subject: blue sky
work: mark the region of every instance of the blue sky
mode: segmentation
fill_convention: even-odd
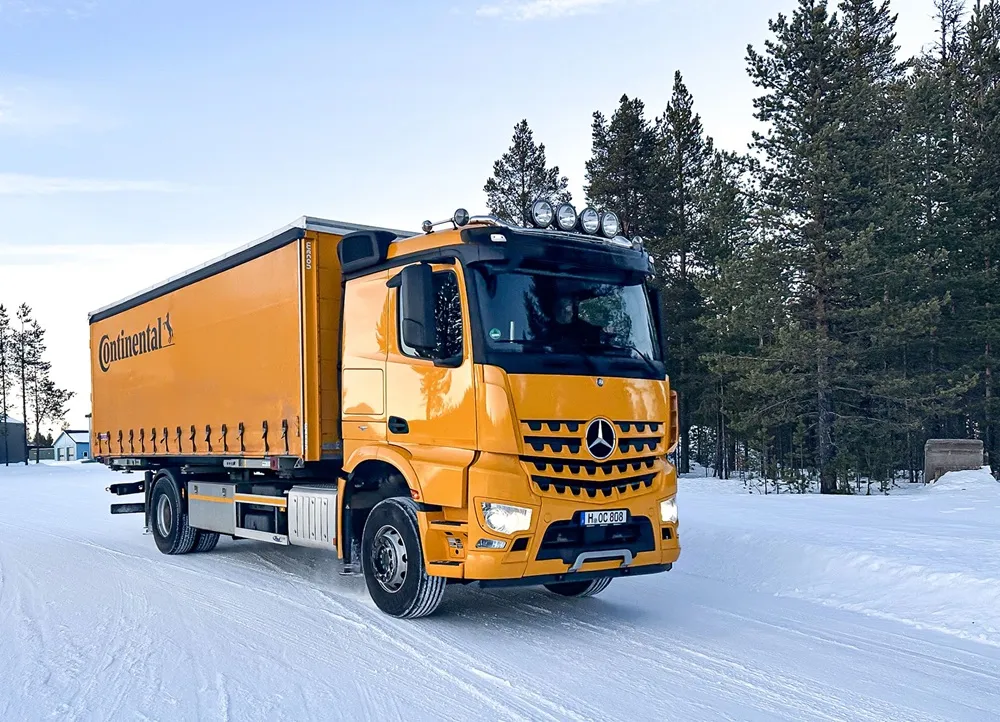
[[[793,7],[793,0],[445,0],[344,2],[232,0],[0,0],[0,304],[30,303],[46,328],[57,380],[79,392],[69,421],[78,426],[89,409],[86,312],[306,215],[416,229],[424,218],[445,218],[458,206],[484,211],[482,188],[494,160],[507,148],[514,123],[525,117],[580,199],[593,110],[611,112],[624,92],[644,99],[651,117],[663,112],[675,68],[683,71],[707,130],[723,148],[743,149],[750,136],[753,89],[745,74],[745,48],[767,37],[767,19]],[[910,54],[931,40],[933,0],[896,1],[901,46]]]

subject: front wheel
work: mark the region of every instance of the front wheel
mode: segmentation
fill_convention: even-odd
[[[364,526],[361,548],[362,563],[367,587],[373,600],[380,610],[393,617],[411,619],[426,616],[434,612],[441,602],[446,584],[446,578],[430,576],[425,569],[420,541],[416,504],[408,497],[393,497],[379,502],[372,510]]]
[[[548,584],[544,585],[549,591],[561,596],[572,597],[588,597],[593,596],[601,592],[609,586],[612,580],[610,577],[580,581],[567,582]]]

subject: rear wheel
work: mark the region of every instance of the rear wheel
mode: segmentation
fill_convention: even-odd
[[[152,511],[152,531],[156,545],[162,553],[171,555],[188,553],[195,546],[197,531],[188,524],[188,516],[182,507],[179,489],[172,475],[162,471],[155,482],[150,502]]]
[[[612,580],[610,577],[580,581],[567,582],[548,584],[544,585],[549,591],[561,596],[572,597],[588,597],[593,596],[601,592],[609,586]]]
[[[379,502],[372,510],[364,526],[361,548],[362,563],[367,587],[373,600],[380,610],[391,616],[410,619],[426,616],[434,612],[440,604],[446,584],[446,578],[430,576],[425,569],[420,541],[416,504],[409,497],[393,497]]]
[[[192,552],[211,552],[217,545],[220,537],[219,533],[201,530],[197,531],[196,540]]]

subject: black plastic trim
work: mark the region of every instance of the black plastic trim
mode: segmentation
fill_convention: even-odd
[[[628,567],[608,570],[545,575],[508,579],[475,580],[471,582],[483,588],[511,587],[520,586],[532,586],[571,581],[581,581],[602,578],[614,578],[646,575],[670,571],[672,567],[672,563]]]
[[[416,501],[415,504],[419,512],[438,512],[442,511],[443,507],[439,505],[434,504],[430,504],[422,502]]]
[[[90,324],[109,318],[178,290],[219,274],[253,260],[257,259],[304,237],[306,232],[304,228],[292,228],[269,240],[211,264],[195,270],[190,273],[94,314],[90,318]]]
[[[565,265],[571,260],[577,267],[616,272],[629,272],[649,277],[652,271],[648,253],[636,249],[613,246],[594,241],[585,236],[568,236],[560,234],[544,235],[533,233],[523,233],[515,229],[488,226],[466,229],[461,232],[463,240],[471,245],[494,247],[500,244],[506,247],[505,257],[517,263],[534,260],[544,263],[554,262]],[[505,243],[497,244],[490,238],[496,234],[502,234],[506,239]]]
[[[491,260],[503,260],[505,256],[499,249],[492,249],[477,245],[464,245],[456,244],[405,254],[388,259],[381,263],[354,272],[344,273],[343,277],[345,282],[380,272],[419,262],[430,262],[447,263],[456,259],[465,265],[469,263]]]
[[[627,549],[634,555],[656,549],[656,542],[652,523],[647,516],[632,516],[627,523],[619,525],[586,527],[578,522],[580,511],[570,520],[562,520],[553,522],[546,528],[535,557],[539,561],[558,559],[569,566],[581,553]]]

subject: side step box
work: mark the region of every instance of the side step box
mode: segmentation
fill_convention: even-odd
[[[338,489],[334,486],[295,485],[289,490],[287,504],[288,544],[331,550],[337,549],[337,527]]]

